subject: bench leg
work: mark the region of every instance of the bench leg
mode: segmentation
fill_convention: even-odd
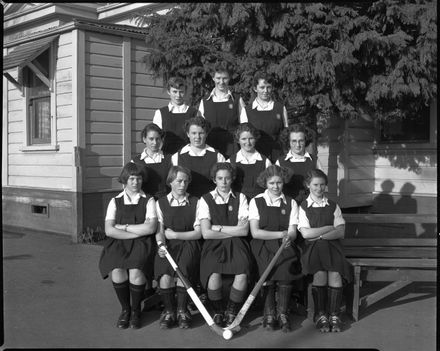
[[[353,303],[352,316],[354,320],[354,321],[358,321],[359,313],[360,297],[359,299],[360,293],[360,279],[361,267],[359,266],[354,266],[354,272],[353,293]]]

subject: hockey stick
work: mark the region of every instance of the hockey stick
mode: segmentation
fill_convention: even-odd
[[[249,296],[241,308],[231,325],[225,328],[230,330],[234,333],[239,331],[241,328],[239,326],[245,315],[249,309],[254,300],[270,272],[276,263],[283,250],[286,246],[288,241],[283,241],[281,245],[265,270],[252,290]]]
[[[232,331],[227,331],[215,324],[212,318],[199,298],[192,287],[189,281],[183,274],[178,267],[176,263],[169,253],[165,246],[162,242],[158,242],[158,247],[165,251],[165,254],[167,259],[178,276],[184,285],[189,295],[204,318],[208,325],[214,332],[228,340],[232,337]]]

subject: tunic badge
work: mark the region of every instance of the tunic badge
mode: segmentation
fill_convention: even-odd
[[[233,104],[229,104],[229,109],[233,110],[231,109],[233,109]]]
[[[286,214],[286,210],[284,209],[282,209],[281,212],[282,215],[285,215]]]
[[[231,213],[233,210],[233,206],[231,205],[229,205],[228,209]]]
[[[276,117],[279,121],[281,119],[281,115],[278,113],[277,112]]]

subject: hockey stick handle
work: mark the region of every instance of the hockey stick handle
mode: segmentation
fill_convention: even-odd
[[[199,298],[192,287],[189,281],[183,274],[178,267],[176,263],[162,242],[158,242],[158,247],[165,251],[165,255],[168,261],[184,285],[186,289],[188,294],[191,298],[207,323],[209,327],[219,335],[223,337],[223,329],[215,324],[212,318]]]
[[[265,270],[252,290],[249,296],[246,300],[242,307],[235,318],[232,324],[226,328],[232,330],[240,324],[250,307],[259,291],[266,280],[267,277],[276,263],[282,252],[287,245],[288,241],[287,240],[282,242],[276,253]]]

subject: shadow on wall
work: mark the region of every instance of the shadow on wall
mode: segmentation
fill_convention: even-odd
[[[386,236],[398,238],[414,238],[418,237],[435,238],[436,224],[428,223],[398,223],[396,218],[396,223],[365,224],[363,223],[347,223],[346,227],[347,237],[353,237],[355,232],[355,237],[366,237],[370,238]],[[382,192],[376,196],[371,207],[368,211],[370,213],[382,214],[386,213],[393,214],[418,214],[417,201],[412,196],[416,189],[414,185],[408,182],[403,185],[400,190],[400,197],[394,204],[394,199],[392,195],[395,185],[391,179],[387,179],[381,184]]]

